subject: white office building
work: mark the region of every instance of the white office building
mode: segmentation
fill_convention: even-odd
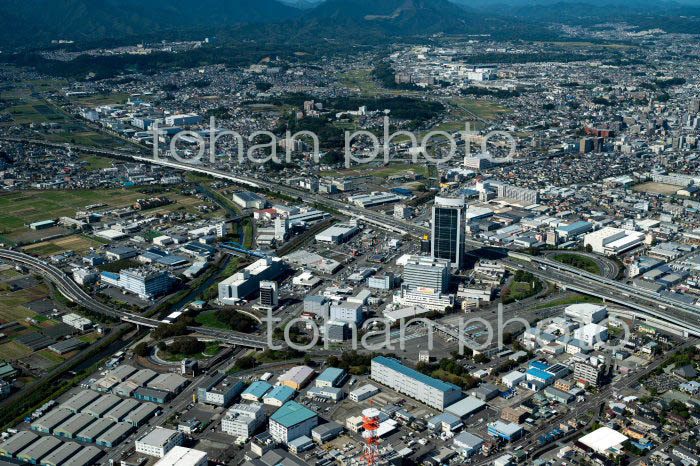
[[[449,285],[450,277],[450,264],[449,260],[443,259],[434,259],[430,257],[411,256],[407,261],[404,267],[403,274],[403,285],[410,290],[415,290],[433,293],[442,293],[446,292]]]
[[[226,413],[221,422],[223,432],[236,437],[240,440],[246,440],[251,437],[255,430],[264,423],[265,419],[264,406],[260,403],[252,403],[250,404],[237,404],[231,407]]]
[[[401,306],[410,307],[417,306],[432,311],[444,312],[446,307],[450,307],[454,306],[454,296],[442,294],[438,292],[434,293],[421,291],[412,291],[403,287],[393,295],[393,303]]]
[[[177,431],[160,427],[156,428],[146,433],[136,440],[135,447],[136,452],[141,453],[160,458],[163,458],[173,447],[182,445],[184,441],[184,436],[182,432]]]

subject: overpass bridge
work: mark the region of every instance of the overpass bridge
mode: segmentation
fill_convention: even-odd
[[[524,260],[539,267],[537,275],[546,280],[561,283],[569,289],[576,287],[583,293],[598,296],[600,287],[606,288],[609,292],[605,298],[649,314],[687,327],[688,332],[695,335],[700,327],[700,321],[694,322],[700,314],[700,308],[666,298],[655,293],[639,289],[546,259],[500,248],[508,258]],[[414,235],[419,237],[430,232],[429,228],[406,221],[389,217],[381,213],[355,206],[316,194],[256,178],[239,175],[201,165],[191,164],[92,147],[57,143],[21,138],[2,138],[11,141],[32,143],[52,147],[76,150],[111,157],[127,158],[144,163],[155,164],[181,170],[204,174],[216,178],[225,179],[251,188],[266,189],[297,197],[306,202],[321,202],[347,215],[359,218],[366,222],[397,233]],[[479,248],[490,248],[488,244],[474,240],[467,240],[466,244]],[[568,275],[568,279],[563,280],[555,274],[550,273],[550,268]],[[679,315],[683,315],[690,321],[679,320]],[[646,307],[636,301],[647,303]],[[573,285],[574,280],[581,286]]]
[[[0,249],[0,259],[19,263],[34,269],[53,283],[61,294],[71,301],[95,312],[141,326],[151,328],[155,328],[162,324],[162,321],[125,312],[114,309],[96,300],[87,293],[62,271],[53,265],[32,256],[16,251],[4,249]],[[269,345],[265,338],[238,332],[214,329],[203,327],[188,327],[188,331],[205,336],[219,339],[227,343],[258,349],[267,349]]]

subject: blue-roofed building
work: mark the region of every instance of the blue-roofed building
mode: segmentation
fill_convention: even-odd
[[[242,399],[250,401],[255,401],[257,402],[262,401],[263,397],[272,389],[272,385],[264,381],[258,381],[254,382],[242,392],[241,397]]]
[[[557,227],[556,231],[561,238],[568,239],[574,238],[580,235],[588,232],[592,230],[593,226],[591,223],[584,221],[577,221],[570,224]]]
[[[539,369],[545,371],[549,369],[549,365],[545,363],[538,361],[531,361],[528,366],[528,368],[534,368]]]
[[[508,441],[514,441],[518,439],[523,435],[524,431],[522,427],[518,424],[514,423],[506,423],[502,421],[497,421],[493,423],[488,425],[487,431],[489,435],[503,438]]]
[[[315,383],[316,387],[322,388],[325,387],[336,387],[340,386],[344,382],[347,377],[347,373],[342,369],[329,367],[322,372],[316,380]]]
[[[436,409],[442,410],[461,399],[463,395],[460,387],[428,376],[402,364],[396,359],[380,356],[373,359],[371,363],[371,378],[376,381],[425,404]]]
[[[275,386],[268,394],[263,397],[264,404],[275,406],[281,406],[293,398],[296,392],[293,388],[283,385]]]
[[[539,369],[534,367],[532,367],[525,372],[527,380],[533,380],[538,381],[546,385],[548,385],[553,382],[554,378],[555,378],[553,374],[544,370]]]
[[[310,436],[311,430],[318,425],[318,414],[294,401],[290,401],[286,403],[270,417],[269,427],[269,431],[271,435],[277,442],[286,444],[302,436]]]

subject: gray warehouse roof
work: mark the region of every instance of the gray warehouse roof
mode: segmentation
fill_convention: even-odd
[[[121,402],[121,398],[115,395],[110,394],[104,395],[99,398],[82,410],[83,413],[86,413],[98,418],[101,417],[114,407]]]
[[[61,406],[69,409],[74,412],[78,412],[91,403],[100,396],[97,392],[90,390],[83,390],[72,397],[61,405]]]
[[[143,369],[130,376],[127,380],[131,381],[139,386],[143,386],[156,377],[158,374],[154,371],[150,369]]]
[[[0,444],[0,452],[13,457],[23,449],[39,438],[39,436],[29,431],[21,431],[16,434],[4,442]]]
[[[31,424],[33,428],[37,428],[42,430],[51,431],[73,415],[73,412],[66,408],[60,407],[51,411]]]
[[[80,452],[65,462],[62,466],[89,466],[94,463],[98,458],[102,456],[103,452],[99,449],[93,446],[88,446],[83,448]]]
[[[71,457],[82,448],[79,444],[72,442],[66,442],[51,453],[42,459],[41,464],[48,466],[58,466]]]
[[[112,420],[104,418],[97,420],[89,425],[76,435],[82,439],[86,439],[94,441],[99,435],[105,432],[115,424]]]
[[[165,374],[161,374],[147,384],[148,387],[152,388],[166,391],[171,393],[176,392],[179,387],[187,383],[187,379],[177,374],[171,373],[167,373]]]
[[[30,445],[17,455],[17,458],[21,458],[31,462],[37,462],[42,458],[50,453],[63,443],[57,437],[45,436]]]
[[[128,433],[133,429],[133,425],[123,422],[119,422],[114,424],[111,428],[99,436],[96,440],[100,443],[110,444],[114,444],[119,438]]]
[[[67,436],[72,437],[74,436],[89,424],[95,420],[94,416],[84,413],[80,413],[74,415],[55,429],[54,430],[55,433],[61,433]]]
[[[127,364],[123,364],[110,371],[106,376],[118,382],[120,382],[127,379],[128,377],[137,372],[137,369],[132,366]]]
[[[140,406],[140,404],[137,400],[131,399],[124,400],[109,411],[104,415],[105,418],[110,419],[115,422],[119,422],[128,414]]]
[[[126,416],[123,420],[132,424],[139,424],[150,417],[158,408],[158,406],[151,402],[147,402],[142,404],[135,410]]]

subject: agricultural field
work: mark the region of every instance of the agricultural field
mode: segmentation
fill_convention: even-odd
[[[40,299],[45,298],[49,295],[48,289],[43,285],[39,285],[32,288],[23,289],[15,291],[10,291],[7,287],[7,282],[0,282],[0,324],[8,323],[22,320],[26,318],[33,318],[37,314],[23,305]]]
[[[669,195],[675,194],[681,188],[678,186],[665,184],[661,183],[653,182],[648,182],[633,186],[634,191],[649,193]]]
[[[132,204],[137,199],[151,196],[139,192],[134,188],[122,189],[43,191],[32,191],[17,193],[0,194],[0,236],[12,242],[21,242],[25,243],[35,242],[47,237],[71,232],[69,230],[57,227],[47,230],[33,231],[27,225],[34,222],[50,219],[57,219],[62,216],[74,216],[76,211],[88,205],[99,203],[106,203],[111,208],[121,208]],[[165,192],[161,194],[172,200],[173,204],[145,211],[148,213],[173,211],[182,208],[194,212],[195,206],[201,202],[195,197],[184,196],[176,192]],[[51,249],[58,250],[47,244],[45,253],[50,253]],[[87,249],[94,244],[80,243]],[[59,243],[58,248],[65,246]]]
[[[384,166],[382,165],[361,165],[355,166],[349,169],[341,170],[324,171],[320,172],[320,176],[365,176],[369,175],[381,178],[387,178],[395,175],[399,175],[405,172],[409,172],[427,177],[427,169],[424,165],[403,163],[396,163]]]
[[[24,248],[25,252],[45,257],[70,251],[83,254],[93,248],[99,248],[103,244],[82,235],[77,234],[49,241],[37,243],[31,245]]]

